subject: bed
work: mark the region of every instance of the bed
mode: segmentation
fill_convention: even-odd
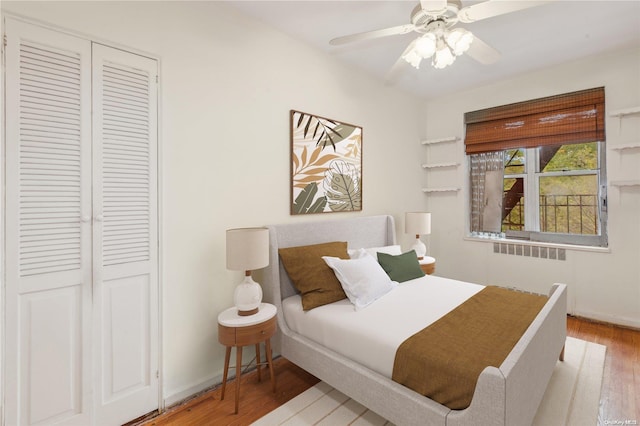
[[[350,249],[395,245],[395,224],[392,216],[370,216],[326,221],[302,222],[270,226],[270,264],[263,272],[263,285],[265,300],[277,306],[279,332],[273,339],[274,349],[284,357],[395,424],[402,425],[526,425],[532,422],[556,363],[561,356],[566,338],[566,285],[553,284],[547,301],[499,367],[486,367],[478,378],[470,405],[465,409],[453,410],[394,381],[374,366],[359,362],[291,329],[285,317],[285,306],[297,292],[283,266],[278,254],[278,249],[336,241],[347,241]]]

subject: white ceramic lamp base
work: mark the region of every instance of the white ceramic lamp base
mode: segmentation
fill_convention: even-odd
[[[419,235],[417,235],[416,238],[415,242],[411,248],[415,251],[417,256],[419,260],[422,260],[426,254],[426,245],[419,239]]]
[[[243,282],[239,283],[234,292],[234,304],[238,311],[238,315],[243,316],[249,316],[257,313],[262,300],[262,290],[260,285],[252,279],[250,274],[245,276]]]

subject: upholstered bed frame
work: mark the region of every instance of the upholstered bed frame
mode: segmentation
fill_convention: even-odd
[[[270,234],[270,265],[264,271],[262,280],[266,301],[277,305],[279,330],[273,341],[275,350],[284,357],[395,424],[402,425],[531,425],[566,339],[566,285],[554,284],[551,289],[549,300],[499,368],[487,367],[479,377],[471,405],[465,410],[452,410],[292,331],[282,315],[281,300],[297,293],[278,258],[278,249],[334,241],[348,241],[349,248],[376,247],[395,244],[395,224],[392,216],[373,216],[269,226]]]

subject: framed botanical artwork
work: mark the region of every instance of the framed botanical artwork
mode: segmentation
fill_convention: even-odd
[[[303,214],[357,211],[362,210],[362,127],[298,111],[290,110],[291,159],[291,215]]]

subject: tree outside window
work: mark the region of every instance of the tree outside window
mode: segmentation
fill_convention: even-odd
[[[517,236],[517,231],[527,231],[575,235],[600,235],[601,213],[599,203],[599,183],[601,175],[599,164],[599,151],[597,142],[580,144],[556,145],[524,149],[511,149],[504,152],[504,170],[501,231],[509,235]],[[527,158],[537,159],[533,171],[527,164]],[[533,223],[527,223],[526,218],[532,218]]]

